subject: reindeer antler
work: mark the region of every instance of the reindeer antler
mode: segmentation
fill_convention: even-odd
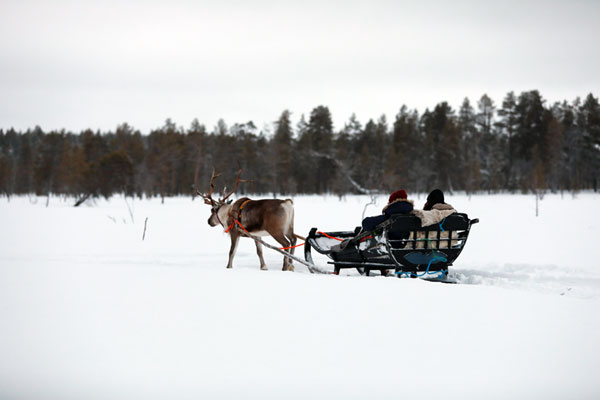
[[[236,191],[238,187],[241,182],[249,182],[248,180],[244,180],[240,179],[242,173],[242,169],[240,168],[237,173],[235,185],[232,191],[230,191],[227,195],[226,192],[226,188],[224,188],[223,193],[223,198],[218,201],[222,202],[226,202],[224,201],[231,196]]]
[[[212,193],[213,193],[215,189],[214,180],[222,174],[217,174],[215,173],[215,169],[213,166],[212,176],[211,174],[210,183],[210,188],[208,193],[206,194],[201,193],[198,191],[197,193],[203,197],[205,204],[207,204],[213,206],[218,203],[212,197]]]

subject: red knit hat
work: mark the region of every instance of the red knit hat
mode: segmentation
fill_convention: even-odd
[[[390,203],[396,200],[401,199],[407,199],[407,194],[405,190],[403,189],[399,190],[394,192],[390,195],[388,203]]]

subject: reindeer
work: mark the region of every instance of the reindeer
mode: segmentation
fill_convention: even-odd
[[[227,200],[237,189],[241,182],[248,182],[240,179],[242,169],[238,171],[234,188],[228,194],[224,188],[222,198],[215,201],[212,197],[215,188],[214,181],[221,174],[215,174],[214,167],[210,181],[210,189],[207,194],[197,193],[203,197],[205,204],[211,205],[211,215],[207,222],[212,227],[220,225],[230,234],[231,244],[227,269],[232,268],[232,263],[236,250],[239,238],[247,233],[257,236],[271,236],[287,250],[293,256],[296,238],[302,238],[294,234],[293,230],[294,216],[293,201],[289,199],[283,200],[275,199],[253,200],[243,197],[234,202]],[[262,246],[259,242],[255,241],[257,253],[260,261],[260,270],[268,270],[263,257]],[[294,267],[290,259],[284,256],[282,271],[294,271]]]

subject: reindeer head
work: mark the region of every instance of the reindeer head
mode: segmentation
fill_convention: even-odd
[[[239,183],[247,181],[239,179],[243,170],[239,168],[236,180],[233,190],[228,193],[226,192],[226,188],[223,189],[223,193],[221,198],[215,201],[212,197],[215,187],[214,183],[215,179],[221,175],[215,173],[214,167],[210,180],[210,188],[208,194],[203,194],[199,192],[197,194],[202,196],[206,205],[211,205],[211,215],[208,220],[208,224],[213,227],[220,224],[223,225],[227,222],[225,218],[219,216],[219,212],[223,206],[231,204],[232,200],[228,198],[237,190]]]

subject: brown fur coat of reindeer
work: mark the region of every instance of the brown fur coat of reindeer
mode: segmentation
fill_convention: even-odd
[[[294,214],[293,203],[291,199],[282,200],[276,199],[252,200],[246,197],[240,198],[232,204],[227,200],[237,189],[240,182],[246,182],[240,179],[242,170],[240,169],[236,178],[236,182],[233,190],[227,194],[223,193],[223,197],[218,200],[211,198],[215,188],[214,181],[219,175],[213,170],[210,182],[210,191],[206,194],[199,193],[204,199],[205,203],[211,206],[211,215],[207,222],[211,226],[221,225],[230,235],[231,243],[227,268],[232,268],[232,264],[240,237],[244,236],[248,233],[255,236],[271,236],[293,256],[297,237],[294,233]],[[255,241],[257,253],[260,261],[260,268],[265,271],[267,267],[263,257],[262,246],[259,242]],[[293,271],[294,267],[289,257],[284,257],[282,270],[287,271]]]

